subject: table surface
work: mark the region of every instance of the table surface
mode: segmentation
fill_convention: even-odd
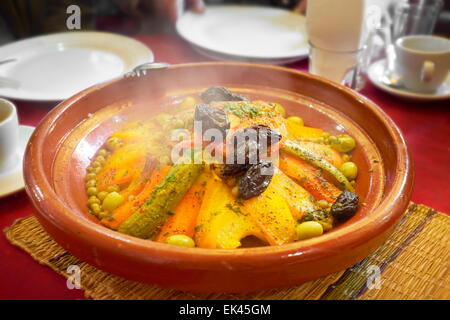
[[[450,163],[450,101],[419,103],[399,99],[378,90],[369,83],[360,93],[369,98],[377,104],[394,120],[405,136],[412,153],[415,164],[415,184],[412,201],[430,206],[442,212],[450,213],[449,188],[450,175],[447,167]],[[0,237],[0,251],[2,255],[0,262],[0,299],[82,299],[84,293],[80,290],[68,290],[65,279],[49,268],[38,264],[26,253],[10,244],[2,233]],[[135,37],[151,48],[154,52],[156,60],[172,63],[199,62],[210,60],[195,52],[188,44],[175,35],[148,35]],[[17,219],[32,214],[32,208],[25,192],[23,191],[9,197],[0,199],[0,230],[9,226]],[[16,101],[21,124],[36,126],[39,122],[52,108],[54,104],[39,104]],[[300,70],[307,70],[307,61],[301,61],[288,66]]]

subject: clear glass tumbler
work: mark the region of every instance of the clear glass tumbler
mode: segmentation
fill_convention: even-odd
[[[338,83],[343,84],[353,89],[358,90],[364,86],[364,80],[361,76],[362,66],[362,60],[365,46],[358,50],[350,51],[338,51],[323,49],[316,46],[310,42],[309,45],[309,72],[313,74],[318,75]]]
[[[393,24],[392,28],[393,34],[393,41],[403,36],[419,34],[431,34],[433,31],[444,2],[441,0],[401,0],[395,5],[393,15]]]

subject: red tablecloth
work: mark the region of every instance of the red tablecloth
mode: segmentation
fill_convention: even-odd
[[[416,103],[400,100],[376,89],[372,85],[368,84],[361,93],[374,101],[391,117],[403,132],[411,149],[415,163],[415,185],[412,201],[425,204],[443,212],[450,213],[449,188],[450,175],[447,167],[450,163],[450,101],[427,103]],[[0,299],[74,299],[83,297],[83,293],[79,290],[68,290],[63,278],[50,269],[35,262],[29,255],[9,244],[3,234],[0,234],[0,251],[2,255],[0,262]],[[173,35],[150,35],[136,37],[141,41],[151,47],[154,52],[157,61],[173,63],[198,62],[208,60],[198,54],[179,38]],[[10,225],[17,219],[31,214],[32,208],[25,192],[21,192],[15,195],[0,200],[0,228],[2,229]],[[22,124],[36,126],[45,115],[55,105],[51,104],[36,104],[24,102],[16,102],[19,112],[19,117]],[[305,70],[307,65],[304,61],[289,66],[298,69]]]

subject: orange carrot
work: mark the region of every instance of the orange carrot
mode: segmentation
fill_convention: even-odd
[[[106,226],[113,229],[118,229],[122,223],[138,209],[151,195],[154,189],[164,178],[169,170],[170,166],[163,166],[153,172],[150,177],[148,181],[142,191],[137,195],[135,199],[131,201],[127,201],[119,207],[112,212],[112,218],[106,218],[102,219],[101,223]]]
[[[342,191],[325,179],[320,170],[311,165],[303,160],[291,155],[285,153],[281,153],[279,164],[281,170],[287,175],[296,181],[312,195],[316,199],[321,200],[325,200],[333,204]]]
[[[191,187],[177,206],[173,212],[174,214],[169,217],[156,238],[156,241],[165,242],[166,238],[172,235],[181,234],[193,237],[194,231],[196,225],[197,217],[205,192],[207,181],[211,178],[209,174],[203,173]]]

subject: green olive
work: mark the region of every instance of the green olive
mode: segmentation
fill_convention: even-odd
[[[275,111],[284,117],[286,116],[286,112],[284,108],[280,104],[276,103],[275,103],[270,104],[274,107]]]
[[[333,144],[332,143],[332,147],[338,151],[343,152],[348,152],[354,149],[356,145],[355,140],[351,137],[348,135],[341,135],[337,136],[337,143]]]
[[[115,137],[111,138],[109,138],[106,142],[106,147],[111,151],[113,151],[119,148],[121,143],[120,139]]]
[[[323,229],[322,225],[318,222],[314,221],[306,221],[308,222],[303,222],[297,225],[296,228],[297,240],[300,240],[307,239],[322,235],[323,233]]]
[[[350,161],[351,157],[350,155],[346,154],[345,153],[342,157],[342,161],[345,162],[346,162]]]
[[[97,188],[95,187],[91,187],[87,188],[87,193],[89,196],[96,195],[97,193]]]
[[[341,165],[340,170],[344,175],[347,179],[352,180],[356,178],[357,176],[358,170],[357,165],[353,162],[346,162]]]
[[[328,142],[333,145],[333,144],[337,144],[338,142],[338,138],[335,136],[329,136],[328,138]]]
[[[87,167],[86,170],[88,173],[92,173],[95,172],[95,168],[94,168],[90,166],[91,167]]]
[[[109,193],[114,192],[119,192],[120,190],[119,186],[115,185],[110,185],[112,186],[108,186],[106,191]]]
[[[105,200],[104,199],[108,194],[108,192],[104,191],[102,191],[97,194],[97,198],[101,201]]]
[[[98,151],[98,155],[101,156],[105,157],[107,155],[107,151],[105,149],[101,149]]]
[[[90,181],[89,179],[86,183],[86,187],[88,188],[91,187],[95,187],[97,182],[96,181],[95,179],[91,179]]]
[[[102,168],[101,166],[94,168],[94,172],[97,174],[101,172]]]
[[[288,124],[290,123],[294,125],[303,126],[304,124],[304,123],[303,119],[297,116],[290,116],[292,117],[288,117],[287,120]]]
[[[102,203],[103,210],[104,209],[108,211],[112,211],[118,207],[122,204],[123,204],[124,200],[123,196],[119,194],[120,193],[114,191],[114,192],[109,193],[104,199]]]
[[[191,109],[195,108],[195,107],[197,103],[194,97],[188,96],[187,98],[186,96],[180,104],[180,107],[183,109]]]
[[[193,239],[190,237],[186,235],[179,234],[177,235],[173,235],[169,237],[166,239],[166,243],[169,244],[180,246],[189,247],[195,247],[195,243]]]

